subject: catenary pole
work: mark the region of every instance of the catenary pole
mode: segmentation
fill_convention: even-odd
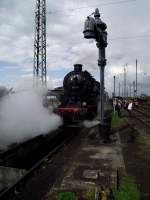
[[[119,94],[118,94],[120,98],[120,81],[119,83]]]
[[[114,77],[114,98],[116,96],[115,83],[116,77],[114,75],[113,79]]]
[[[34,63],[33,70],[34,80],[37,81],[33,83],[36,84],[40,81],[42,84],[46,85],[46,78],[47,74],[46,63],[46,0],[36,0],[35,20],[35,30],[34,47]]]
[[[133,81],[133,96],[135,99],[135,81]]]
[[[136,58],[136,98],[137,96],[137,70],[138,60]]]

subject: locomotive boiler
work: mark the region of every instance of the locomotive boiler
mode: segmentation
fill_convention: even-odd
[[[75,122],[80,121],[84,119],[91,119],[95,117],[97,113],[99,97],[100,93],[100,83],[93,78],[91,74],[87,71],[83,71],[82,69],[82,65],[80,64],[75,64],[74,66],[74,70],[68,73],[64,78],[63,85],[63,89],[64,93],[61,97],[60,101],[61,103],[58,107],[58,112],[63,118],[65,123],[66,122]]]

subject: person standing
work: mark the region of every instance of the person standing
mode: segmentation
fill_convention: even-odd
[[[130,116],[131,116],[131,112],[133,107],[133,104],[131,100],[130,99],[128,106],[128,111]]]
[[[115,114],[117,102],[116,98],[114,98],[113,101],[113,106],[114,114]]]
[[[105,191],[103,187],[101,189],[100,200],[107,200],[107,196]]]
[[[122,104],[121,106],[121,102],[118,98],[116,108],[118,115],[118,117],[121,117],[121,113],[120,112],[121,108]]]

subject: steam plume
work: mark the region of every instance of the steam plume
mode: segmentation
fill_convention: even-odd
[[[10,144],[16,142],[21,142],[30,138],[32,138],[38,135],[47,133],[53,130],[58,128],[61,124],[62,122],[60,117],[49,110],[43,106],[42,101],[42,96],[41,91],[44,91],[42,90],[36,90],[29,88],[27,90],[21,87],[20,89],[19,87],[19,92],[15,92],[15,93],[5,97],[0,103],[0,148],[5,147]]]
[[[98,125],[99,123],[100,125],[100,121],[99,121],[95,119],[92,121],[86,120],[83,122],[83,126],[87,128],[91,128]]]

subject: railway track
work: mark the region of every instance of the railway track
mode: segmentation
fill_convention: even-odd
[[[0,167],[9,167],[14,168],[14,166],[24,171],[23,175],[16,180],[13,184],[7,187],[1,188],[0,195],[0,199],[8,199],[9,195],[14,196],[17,192],[18,188],[22,186],[34,173],[37,169],[41,167],[46,161],[52,159],[57,152],[66,144],[71,140],[78,134],[76,130],[77,129],[73,130],[70,127],[69,129],[61,130],[57,131],[57,137],[56,137],[52,139],[52,135],[45,137],[45,139],[42,139],[42,136],[40,136],[31,140],[32,141],[25,142],[25,144],[21,144],[2,153],[0,155],[1,162]],[[24,157],[26,163],[24,167],[22,163],[20,164],[22,161],[21,154],[22,151],[27,151],[26,157]],[[31,152],[35,147],[36,145],[37,148],[32,155],[33,156],[29,155]],[[42,150],[43,153],[43,149],[44,145],[46,151],[44,151],[44,153],[39,154]],[[40,142],[38,141],[40,141],[44,144],[38,145]],[[30,147],[34,147],[30,151],[29,150]],[[18,155],[20,155],[20,159],[21,160],[16,160],[19,158]],[[49,146],[47,149],[45,145]],[[48,141],[47,143],[46,139],[47,137]],[[38,153],[38,158],[37,159],[37,155]],[[56,131],[55,134],[56,136]],[[48,144],[49,141],[49,145]]]
[[[141,106],[137,109],[140,110],[142,113],[142,111],[148,115],[149,117],[150,115],[150,106]]]
[[[25,151],[27,155],[27,150],[30,146],[32,146],[32,151],[35,147],[33,147],[32,145],[34,145],[40,142],[39,141],[41,141],[43,137],[41,134],[41,135],[26,141],[18,144],[13,144],[13,145],[11,145],[11,147],[9,147],[7,149],[0,152],[0,166],[9,166],[10,165],[11,166],[12,165],[13,166],[13,163],[10,163],[10,161],[8,160],[13,159],[14,157],[17,157],[20,156],[20,157],[23,156],[23,155],[20,154],[25,154]],[[26,168],[25,166],[23,168]],[[21,166],[20,168],[22,168]],[[19,155],[17,156],[17,155]],[[13,161],[13,162],[15,162]]]
[[[56,146],[54,145],[58,143],[65,137],[65,133],[60,129],[60,130],[55,131],[45,135],[41,135],[39,136],[17,145],[5,151],[0,153],[0,166],[12,167],[15,168],[24,169],[28,170],[30,168],[40,159],[48,152]]]
[[[145,127],[150,127],[150,112],[146,111],[148,110],[144,111],[139,109],[134,109],[132,113],[133,113],[134,117],[138,120],[143,123],[143,125],[147,126]]]
[[[146,109],[150,110],[150,105],[146,104],[148,105],[140,105],[139,109],[140,108],[145,110]]]

